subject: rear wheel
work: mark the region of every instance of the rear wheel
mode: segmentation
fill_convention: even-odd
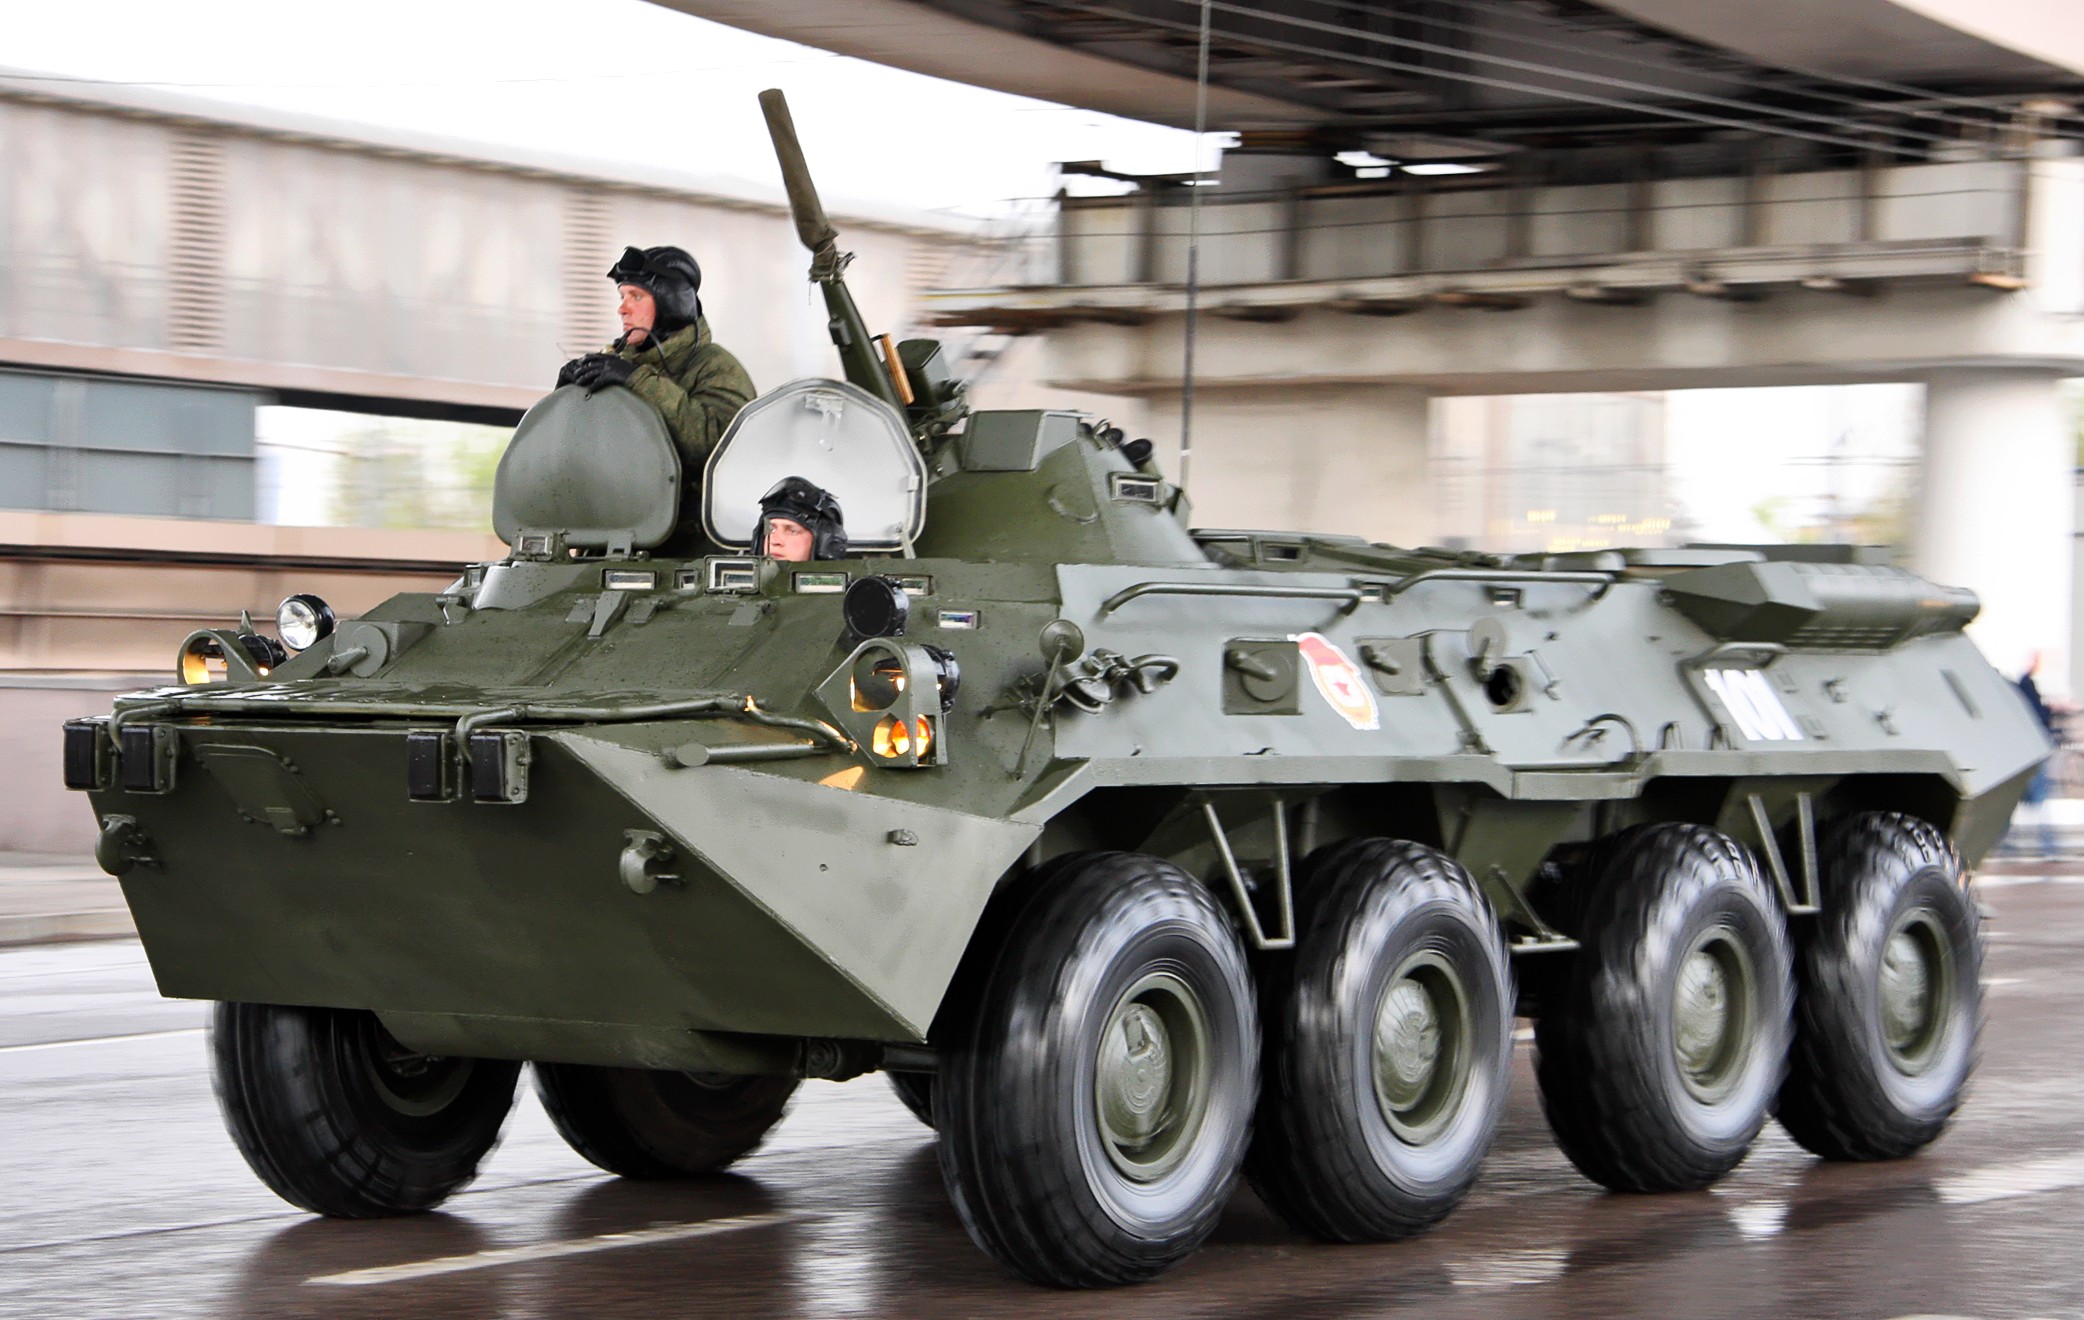
[[[566,1064],[535,1063],[537,1091],[554,1126],[574,1151],[604,1170],[629,1178],[660,1179],[686,1177],[718,1170],[753,1150],[782,1116],[799,1082],[792,1078],[752,1077]]]
[[[1508,1082],[1513,996],[1506,949],[1489,905],[1464,871],[1442,854],[1417,844],[1372,838],[1338,846],[1315,860],[1298,894],[1298,941],[1292,960],[1284,960],[1264,982],[1268,1058],[1248,1172],[1262,1199],[1297,1229],[1336,1241],[1378,1241],[1410,1236],[1444,1219],[1472,1185],[1498,1126]]]
[[[1153,1278],[1195,1250],[1212,1230],[1233,1188],[1247,1143],[1257,1077],[1258,1034],[1251,977],[1230,920],[1203,886],[1162,859],[1132,854],[1092,854],[1052,876],[1017,916],[970,1019],[945,1051],[934,1082],[943,1174],[958,1212],[976,1242],[1006,1268],[1033,1281],[1060,1286],[1123,1284]]]
[[[1692,1190],[1710,1185],[1741,1162],[1765,1121],[1784,1075],[1793,994],[1788,943],[1781,911],[1749,854],[1726,836],[1694,825],[1668,824],[1637,830],[1606,848],[1583,911],[1582,938],[1559,1002],[1548,1006],[1537,1023],[1537,1072],[1549,1121],[1565,1154],[1591,1180],[1625,1191]]]
[[[1871,813],[1850,818],[1826,833],[1820,844],[1822,910],[1801,933],[1796,964],[1799,982],[1794,1046],[1778,1112],[1783,1126],[1803,1147],[1829,1159],[1870,1160],[1905,1157],[1937,1138],[1954,1111],[1974,1063],[1979,1030],[1981,946],[1977,913],[1964,888],[1961,859],[1933,826],[1906,815]]]
[[[210,1034],[215,1090],[230,1134],[254,1172],[285,1201],[324,1215],[361,1219],[429,1210],[469,1183],[496,1140],[512,1103],[519,1064],[507,1061],[421,1055],[403,1046],[367,1011],[219,1002],[214,1011]]]

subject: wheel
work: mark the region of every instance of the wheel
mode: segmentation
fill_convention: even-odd
[[[1605,851],[1583,911],[1581,942],[1557,1001],[1536,1021],[1537,1074],[1548,1119],[1565,1155],[1590,1179],[1620,1191],[1699,1190],[1740,1163],[1765,1121],[1784,1075],[1793,995],[1788,942],[1780,909],[1751,855],[1726,836],[1692,824],[1665,824],[1634,831]]]
[[[1194,1251],[1213,1229],[1235,1183],[1248,1139],[1257,1078],[1258,1034],[1253,990],[1241,945],[1228,917],[1204,887],[1169,863],[1139,854],[1103,853],[1084,856],[1030,896],[934,1080],[943,1174],[957,1211],[974,1240],[1005,1268],[1032,1281],[1059,1286],[1119,1285],[1153,1278]]]
[[[537,1062],[533,1066],[538,1094],[555,1128],[576,1153],[606,1171],[634,1179],[677,1179],[718,1170],[753,1150],[782,1117],[799,1083],[792,1078],[723,1075]]]
[[[1977,912],[1964,887],[1961,860],[1935,827],[1908,816],[1872,812],[1850,818],[1826,833],[1819,846],[1822,910],[1799,935],[1796,964],[1799,988],[1789,1074],[1781,1090],[1779,1116],[1785,1129],[1805,1148],[1828,1159],[1871,1160],[1907,1156],[1937,1138],[1956,1108],[1975,1061],[1980,1022],[1981,947]]]
[[[885,1076],[891,1089],[912,1115],[929,1128],[934,1128],[933,1105],[934,1077],[931,1073],[887,1072]]]
[[[250,1167],[277,1195],[298,1206],[327,1216],[361,1218],[413,1213],[433,1208],[472,1180],[483,1157],[494,1147],[513,1100],[519,1064],[507,1061],[425,1056],[400,1045],[367,1011],[220,1002],[214,1009],[210,1032],[214,1086],[227,1128]]]
[[[1506,950],[1490,906],[1461,867],[1435,850],[1408,842],[1366,839],[1336,846],[1313,862],[1298,893],[1298,938],[1292,960],[1282,960],[1262,982],[1267,1061],[1247,1173],[1262,1199],[1295,1228],[1329,1240],[1355,1242],[1391,1240],[1422,1231],[1443,1219],[1471,1187],[1499,1124],[1508,1083],[1514,998]]]

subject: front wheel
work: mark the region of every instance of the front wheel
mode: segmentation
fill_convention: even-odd
[[[1851,817],[1826,833],[1820,844],[1823,910],[1802,931],[1796,963],[1799,981],[1794,1048],[1778,1111],[1782,1126],[1807,1150],[1831,1160],[1873,1160],[1905,1157],[1937,1138],[1953,1113],[1974,1063],[1980,1022],[1981,947],[1977,912],[1966,891],[1960,858],[1932,825],[1901,814],[1871,813]]]
[[[326,1216],[362,1218],[405,1214],[432,1209],[469,1182],[496,1141],[512,1103],[519,1064],[507,1061],[421,1055],[403,1046],[367,1011],[219,1002],[209,1029],[215,1089],[228,1130],[253,1171],[285,1201]]]
[[[1338,845],[1313,861],[1298,893],[1298,941],[1292,958],[1273,964],[1264,983],[1268,1065],[1247,1173],[1263,1199],[1292,1226],[1322,1238],[1353,1242],[1392,1240],[1419,1232],[1443,1219],[1469,1190],[1495,1135],[1508,1085],[1513,999],[1508,955],[1489,905],[1461,867],[1432,848],[1383,838]]]
[[[978,1245],[1009,1270],[1038,1283],[1069,1287],[1133,1283],[1153,1278],[1195,1250],[1213,1229],[1236,1181],[1249,1134],[1257,1078],[1258,1036],[1253,989],[1242,949],[1228,917],[1202,885],[1162,859],[1133,854],[1090,854],[1050,876],[1017,917],[974,1010],[933,1080],[943,1174],[960,1217]]]
[[[740,1076],[538,1062],[534,1066],[538,1094],[555,1128],[576,1153],[608,1172],[634,1179],[682,1178],[716,1171],[753,1150],[782,1117],[799,1083],[791,1078]]]

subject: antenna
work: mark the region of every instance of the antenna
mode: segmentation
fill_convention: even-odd
[[[1191,436],[1195,378],[1195,347],[1198,312],[1198,269],[1201,191],[1200,153],[1206,132],[1206,122],[1212,1],[1201,0],[1197,65],[1194,148],[1196,155],[1190,181],[1190,214],[1184,335],[1179,482],[1181,490],[1187,489],[1192,453]]]

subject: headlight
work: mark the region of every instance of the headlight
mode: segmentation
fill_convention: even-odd
[[[216,637],[207,631],[200,631],[191,635],[184,643],[178,655],[177,670],[181,682],[186,685],[201,685],[224,681],[225,669],[222,646]]]
[[[303,651],[332,633],[336,622],[334,612],[321,598],[310,594],[298,594],[285,599],[278,608],[276,619],[279,634],[284,644],[292,651]]]
[[[903,587],[888,576],[868,576],[858,580],[846,590],[842,604],[842,616],[852,638],[896,637],[905,634],[909,613],[909,596]]]
[[[288,653],[283,643],[258,633],[246,633],[238,635],[240,644],[261,677],[267,677],[272,669],[286,662],[288,658]]]

